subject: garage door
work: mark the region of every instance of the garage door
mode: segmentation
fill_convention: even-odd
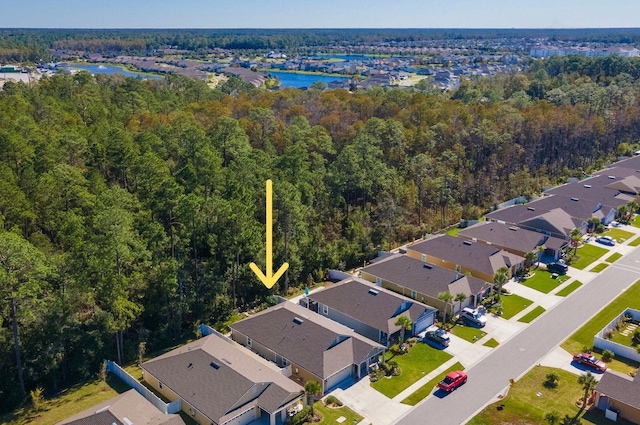
[[[247,411],[225,423],[225,425],[246,425],[255,420],[256,418],[255,408],[251,408],[251,409]]]
[[[434,323],[435,317],[435,312],[426,312],[420,316],[414,324],[413,328],[413,334],[416,335],[425,330]]]
[[[352,377],[351,372],[354,366],[350,365],[349,366],[327,379],[326,384],[325,392],[331,390],[343,381]]]

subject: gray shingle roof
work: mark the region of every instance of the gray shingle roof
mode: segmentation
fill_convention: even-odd
[[[253,316],[231,325],[232,330],[239,332],[323,379],[327,378],[348,366],[359,363],[369,358],[372,354],[384,349],[384,347],[356,333],[350,329],[301,306],[288,302],[283,302]]]
[[[496,222],[482,222],[462,230],[456,235],[461,238],[468,239],[476,238],[479,241],[485,241],[502,246],[509,249],[521,252],[525,252],[536,251],[536,247],[543,244],[549,248],[557,249],[561,246],[568,243],[562,239],[554,237],[548,237],[543,233],[533,231],[509,225]]]
[[[183,421],[179,415],[175,414],[166,415],[159,410],[136,391],[132,389],[117,396],[77,414],[58,423],[57,425],[110,425],[114,424],[118,425],[122,425],[126,423],[125,419],[136,425],[184,425]]]
[[[399,330],[399,327],[394,324],[396,320],[390,320],[400,315],[404,315],[414,322],[427,310],[434,310],[433,308],[380,287],[376,287],[363,280],[355,278],[351,278],[309,295],[310,299],[316,301],[342,313],[362,323],[391,334]]]
[[[217,423],[222,423],[246,409],[245,403],[251,402],[272,413],[285,404],[299,396],[303,389],[299,385],[282,375],[274,365],[252,353],[243,347],[223,337],[214,334],[200,339],[142,364],[141,367],[195,408]],[[245,398],[250,391],[255,393],[254,397]],[[236,410],[243,407],[241,411]]]
[[[627,375],[622,374],[618,372],[608,370],[604,374],[596,387],[596,391],[606,395],[611,398],[634,407],[640,410],[640,379],[637,377],[634,379]]]
[[[371,274],[387,281],[392,282],[400,286],[437,298],[438,293],[443,292],[458,293],[451,288],[453,283],[459,280],[466,280],[471,292],[466,295],[477,294],[488,284],[480,279],[463,275],[452,270],[429,264],[425,268],[425,263],[405,255],[398,255],[396,256],[379,262],[361,269],[364,272]],[[460,283],[456,283],[455,288],[461,288]]]
[[[494,275],[499,268],[505,266],[509,268],[516,264],[523,262],[524,258],[492,246],[480,243],[474,243],[461,238],[457,238],[446,234],[444,235],[438,235],[421,242],[408,246],[407,249],[426,254],[466,268],[490,275]]]

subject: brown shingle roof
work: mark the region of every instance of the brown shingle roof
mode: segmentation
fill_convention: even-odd
[[[362,271],[373,275],[385,280],[406,288],[437,298],[438,293],[443,292],[458,293],[452,290],[452,284],[462,279],[466,280],[471,292],[465,295],[477,294],[483,290],[488,283],[478,278],[463,275],[452,270],[425,263],[405,255],[399,255],[363,268]],[[461,288],[463,287],[456,283],[455,288]]]
[[[325,379],[348,366],[360,363],[385,348],[384,347],[356,333],[351,329],[291,302],[283,302],[253,316],[231,325],[231,329],[248,337],[319,377]]]
[[[310,299],[316,301],[344,314],[360,322],[392,335],[400,328],[394,324],[396,320],[390,320],[402,314],[409,318],[412,322],[416,322],[425,311],[434,309],[428,306],[380,287],[375,287],[362,279],[350,278],[335,285],[309,295]]]
[[[640,379],[634,379],[618,372],[608,370],[604,374],[596,387],[596,391],[606,395],[613,399],[629,405],[638,409],[640,409]]]

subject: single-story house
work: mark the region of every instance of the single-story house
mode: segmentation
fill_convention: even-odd
[[[552,256],[554,260],[561,258],[562,250],[569,244],[566,239],[547,235],[546,233],[538,232],[503,223],[489,221],[485,221],[466,228],[457,233],[457,237],[464,239],[482,243],[493,246],[523,257],[529,252],[534,252],[538,255],[537,246],[545,246],[544,254]]]
[[[605,411],[605,416],[615,421],[619,417],[634,423],[640,423],[640,373],[633,378],[629,376],[615,371],[607,370],[598,383],[595,389],[596,396],[595,403],[598,408]]]
[[[287,412],[304,403],[304,389],[286,376],[289,371],[280,369],[236,343],[219,334],[212,334],[181,347],[141,364],[144,380],[155,390],[171,401],[179,399],[183,410],[201,424],[232,425],[244,425],[260,420],[271,425],[283,424],[287,417]]]
[[[524,261],[523,257],[486,244],[474,242],[444,234],[435,236],[411,245],[407,246],[407,256],[464,274],[469,274],[484,281],[493,282],[494,274],[502,267],[506,267],[511,275],[515,274],[523,267]]]
[[[365,267],[360,270],[361,277],[382,287],[419,301],[443,312],[445,307],[445,303],[437,298],[438,294],[442,292],[448,292],[455,296],[459,293],[464,293],[467,297],[461,307],[475,307],[493,285],[487,281],[446,268],[441,267],[404,255],[398,254]],[[458,311],[460,303],[456,302],[453,306],[454,311]],[[451,307],[447,307],[448,312],[452,311]]]
[[[387,346],[398,340],[401,328],[395,324],[399,316],[405,316],[412,322],[411,330],[405,332],[405,337],[416,335],[425,330],[434,323],[437,310],[417,301],[380,287],[376,287],[366,280],[351,277],[333,285],[329,286],[322,290],[315,292],[300,300],[300,304],[314,311],[346,326],[354,330],[361,335]]]
[[[128,425],[132,424],[141,425],[184,425],[185,423],[179,415],[175,414],[165,414],[148,401],[134,389],[130,390],[57,423],[57,425]]]
[[[384,354],[385,347],[330,319],[292,302],[283,302],[248,318],[230,325],[232,339],[251,349],[263,357],[283,367],[291,366],[293,379],[302,384],[307,381],[314,380],[320,383],[323,394],[334,388],[344,381],[350,379],[359,379],[368,375],[370,366],[378,362],[379,356]]]

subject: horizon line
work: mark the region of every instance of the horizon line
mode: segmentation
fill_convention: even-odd
[[[9,30],[210,30],[222,31],[239,30],[291,30],[295,31],[312,30],[399,30],[501,30],[519,31],[520,30],[570,30],[640,30],[640,27],[238,27],[216,28],[194,27],[0,27],[0,31]]]

